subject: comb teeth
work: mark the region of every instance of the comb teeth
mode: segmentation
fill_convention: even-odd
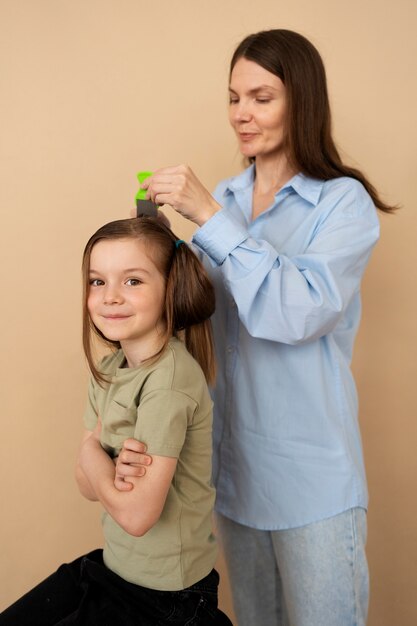
[[[137,218],[138,217],[146,216],[151,217],[157,217],[158,211],[158,205],[151,201],[147,200],[136,199]]]

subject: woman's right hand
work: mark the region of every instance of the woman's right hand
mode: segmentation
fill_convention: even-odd
[[[152,463],[152,457],[146,454],[146,445],[132,438],[126,440],[120,453],[114,460],[115,464],[115,475],[114,486],[120,491],[129,491],[133,488],[133,483],[128,479],[143,476],[146,472],[146,467]]]
[[[167,167],[157,170],[141,184],[141,189],[147,189],[147,198],[160,205],[167,204],[184,217],[201,226],[213,216],[221,207],[196,176],[189,166],[185,165],[178,165],[180,166]]]

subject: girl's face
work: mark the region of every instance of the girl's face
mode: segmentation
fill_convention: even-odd
[[[285,127],[286,107],[286,89],[281,79],[254,62],[242,57],[236,63],[232,71],[229,88],[230,95],[229,120],[237,136],[240,150],[245,157],[275,157],[283,154],[283,143]]]
[[[107,240],[103,239],[97,242],[91,251],[89,281],[89,289],[87,305],[90,316],[95,325],[107,339],[120,342],[123,349],[139,342],[142,353],[150,352],[144,358],[151,356],[158,350],[161,334],[164,330],[162,316],[165,299],[165,281],[162,275],[147,254],[144,243],[133,239],[123,239]]]

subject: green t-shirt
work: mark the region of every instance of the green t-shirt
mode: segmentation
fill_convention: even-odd
[[[99,414],[102,422],[101,442],[104,449],[112,456],[116,456],[127,438],[132,437],[147,444],[150,455],[171,456],[179,460],[160,519],[144,536],[136,537],[129,535],[104,511],[103,518],[105,545],[103,555],[106,566],[127,581],[153,589],[174,591],[186,588],[206,576],[214,566],[217,553],[216,542],[212,532],[212,516],[215,494],[211,479],[212,435],[212,404],[203,372],[180,340],[172,338],[164,352],[155,363],[128,369],[122,350],[103,358],[99,369],[112,380],[103,389],[93,378],[90,382],[87,407],[84,418],[87,429],[94,430]]]

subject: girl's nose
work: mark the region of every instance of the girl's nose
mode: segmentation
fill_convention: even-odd
[[[107,304],[117,304],[121,302],[123,298],[119,290],[116,288],[109,285],[106,289],[104,295],[104,303]]]

